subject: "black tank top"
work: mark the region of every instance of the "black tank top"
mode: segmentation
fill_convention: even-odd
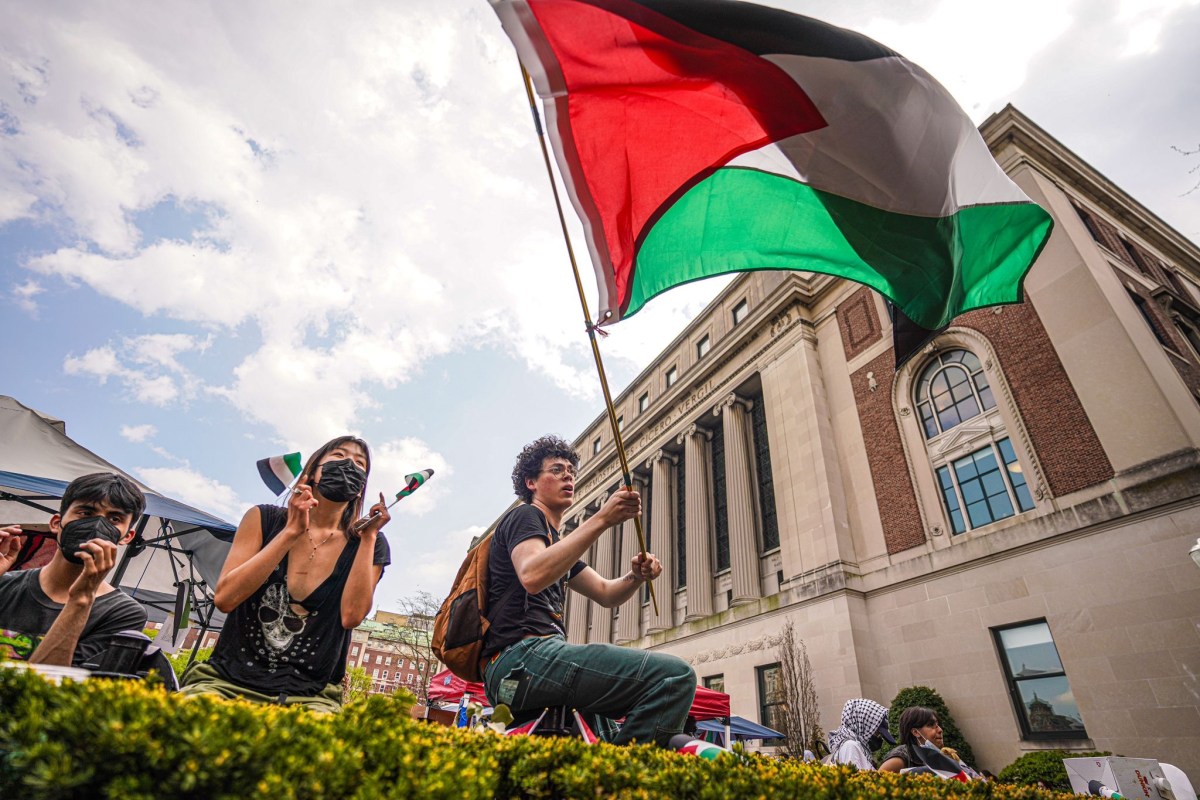
[[[311,696],[342,680],[352,632],[341,624],[341,601],[344,587],[360,543],[359,539],[351,538],[346,544],[331,574],[300,605],[308,613],[299,616],[291,607],[293,602],[287,587],[287,555],[276,567],[261,587],[229,614],[209,662],[222,677],[236,684],[262,693]],[[286,509],[271,505],[259,505],[264,548],[285,527],[287,516]],[[390,547],[381,532],[376,538],[373,564],[385,566],[390,563]]]

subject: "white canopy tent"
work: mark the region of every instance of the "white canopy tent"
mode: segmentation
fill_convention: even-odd
[[[59,501],[69,482],[80,476],[98,472],[112,472],[127,476],[142,489],[148,501],[145,515],[134,524],[138,536],[118,553],[118,566],[108,580],[142,602],[163,611],[164,595],[182,600],[185,593],[191,595],[191,603],[203,627],[208,628],[213,612],[212,595],[236,527],[221,519],[161,495],[71,439],[66,433],[64,423],[28,408],[11,397],[0,395],[0,524],[44,525],[58,509]]]

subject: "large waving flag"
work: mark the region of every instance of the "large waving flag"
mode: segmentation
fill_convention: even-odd
[[[610,324],[638,311],[650,298],[676,285],[717,274],[762,269],[797,269],[833,274],[868,285],[883,294],[922,329],[937,330],[966,310],[1021,300],[1021,281],[1049,236],[1052,220],[1002,172],[968,116],[926,71],[867,37],[785,11],[729,0],[490,0],[543,100],[548,130],[563,179],[584,226],[599,286],[599,324]]]

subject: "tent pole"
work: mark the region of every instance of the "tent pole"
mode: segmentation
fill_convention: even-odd
[[[592,322],[576,260],[570,240],[560,199],[555,182],[547,147],[528,72],[521,66],[523,81],[535,124],[547,174],[549,179],[581,306],[595,364],[600,382],[608,416],[622,471],[624,488],[630,492],[633,487],[632,480],[626,452],[596,337],[597,326]],[[641,556],[646,556],[646,544],[640,516],[633,518]],[[646,581],[655,614],[660,613],[653,581]]]
[[[121,559],[111,580],[111,584],[116,587],[119,587],[132,557],[132,548],[134,543],[143,537],[143,533],[147,525],[150,518],[149,514],[144,514],[138,523],[135,537],[126,546]]]

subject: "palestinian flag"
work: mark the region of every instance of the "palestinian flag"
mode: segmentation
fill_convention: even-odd
[[[910,746],[909,749],[922,764],[902,771],[909,774],[933,774],[946,779],[969,783],[970,779],[960,764],[937,749],[921,746]]]
[[[967,310],[1021,300],[1021,281],[1049,236],[1052,222],[998,167],[974,125],[945,89],[921,68],[867,37],[799,15],[729,0],[490,0],[541,96],[560,173],[584,226],[599,286],[599,324],[610,324],[639,311],[651,297],[682,283],[723,273],[764,269],[804,270],[832,274],[868,285],[888,297],[911,321],[932,332]]]
[[[434,473],[434,469],[430,468],[411,474],[405,476],[405,488],[396,493],[395,497],[397,501],[410,495],[423,485]]]
[[[302,469],[301,453],[297,452],[263,459],[257,462],[258,471],[263,481],[273,494],[278,495],[282,494],[285,490],[300,473]]]

